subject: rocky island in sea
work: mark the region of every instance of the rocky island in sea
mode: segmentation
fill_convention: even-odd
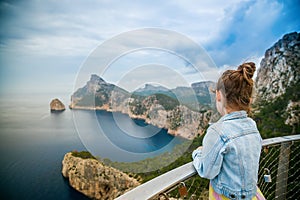
[[[131,177],[127,174],[120,171],[114,168],[106,166],[102,163],[96,159],[88,152],[73,152],[66,153],[62,162],[62,175],[69,180],[69,184],[76,190],[93,199],[114,199],[124,193],[132,189],[140,184],[135,178]]]
[[[53,112],[61,112],[65,110],[65,105],[58,99],[56,98],[52,100],[50,104],[50,111]]]
[[[214,82],[202,82],[193,84],[192,87],[178,87],[174,89],[169,89],[147,85],[146,85],[144,89],[140,89],[135,92],[131,93],[113,84],[108,83],[94,73],[84,87],[80,88],[72,95],[71,100],[70,109],[77,109],[104,110],[111,112],[120,112],[129,115],[130,118],[143,119],[147,123],[158,127],[167,129],[169,134],[182,137],[188,139],[192,139],[198,135],[202,134],[209,121],[212,114],[212,110],[209,106],[211,99],[209,88],[213,86]]]

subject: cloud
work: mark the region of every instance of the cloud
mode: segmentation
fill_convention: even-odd
[[[214,60],[219,66],[225,64],[236,65],[252,57],[259,57],[263,55],[265,50],[275,43],[281,36],[291,30],[285,26],[279,26],[278,21],[284,18],[286,8],[283,3],[269,0],[263,0],[261,1],[256,1],[242,2],[227,10],[222,20],[222,25],[219,34],[208,46],[208,50]],[[293,31],[297,30],[297,26],[295,26]],[[291,22],[286,21],[287,24]]]
[[[265,31],[270,33],[271,27],[278,18],[278,14],[282,9],[282,4],[271,1],[239,1],[233,0],[224,2],[217,0],[207,2],[191,1],[169,1],[157,2],[155,1],[150,3],[146,1],[129,3],[125,1],[71,1],[61,1],[61,3],[37,1],[31,1],[14,3],[6,2],[1,3],[1,12],[4,17],[1,21],[2,30],[0,34],[3,39],[3,45],[14,50],[23,51],[18,47],[23,46],[25,52],[30,52],[37,53],[44,49],[44,54],[71,55],[79,55],[86,54],[104,41],[120,33],[143,27],[154,27],[174,30],[187,36],[190,37],[200,44],[211,50],[238,43],[246,39],[241,37],[246,35],[250,39],[258,38],[255,34],[259,35]],[[224,58],[219,60],[224,62]]]
[[[4,16],[0,26],[5,27],[1,32],[1,36],[6,42],[7,46],[12,48],[21,45],[24,41],[24,48],[29,47],[25,52],[38,52],[46,46],[50,47],[44,51],[44,54],[51,54],[56,53],[60,55],[70,55],[70,49],[74,50],[73,54],[77,55],[87,52],[100,43],[120,33],[142,27],[154,27],[175,30],[194,37],[201,43],[205,43],[216,29],[219,24],[214,24],[221,15],[222,4],[218,1],[212,4],[195,2],[158,2],[133,2],[129,3],[125,1],[72,1],[61,1],[61,3],[37,1],[32,1],[13,3],[13,4],[8,1],[0,4]]]
[[[83,1],[76,0],[72,1],[65,0],[59,1],[40,1],[36,0],[22,1],[7,1],[0,1],[0,51],[1,67],[7,69],[1,69],[1,73],[11,71],[23,79],[32,80],[31,74],[38,74],[38,66],[42,67],[44,73],[48,72],[50,78],[55,72],[64,69],[64,73],[75,74],[81,64],[97,47],[122,33],[147,27],[151,27],[172,30],[185,37],[179,37],[172,35],[166,35],[162,32],[154,36],[146,32],[139,31],[132,39],[119,41],[112,44],[106,50],[106,55],[110,56],[127,49],[143,45],[162,46],[188,58],[196,58],[199,52],[182,38],[190,38],[204,50],[199,54],[208,54],[212,60],[203,62],[202,57],[190,61],[203,69],[210,69],[202,63],[216,63],[217,66],[236,65],[250,58],[260,58],[270,46],[286,33],[300,30],[299,13],[299,3],[295,0],[282,1],[262,0],[227,0],[199,1],[195,0],[183,1],[178,0],[170,1],[121,1],[107,0],[95,1],[91,0]],[[196,79],[191,70],[186,69],[184,64],[182,68],[175,68],[182,73],[190,76],[192,81]],[[32,71],[24,73],[19,68],[25,68]],[[210,77],[212,73],[204,77]],[[127,62],[136,63],[132,60]]]
[[[83,65],[77,77],[77,82],[76,87],[80,87],[90,74],[96,73],[110,81],[117,82],[126,74],[132,71],[138,66],[151,66],[155,65],[166,66],[171,68],[182,76],[186,78],[189,82],[202,80],[209,77],[194,76],[191,73],[195,74],[200,73],[204,74],[216,69],[214,64],[203,48],[196,43],[185,36],[176,32],[172,31],[155,28],[145,28],[126,32],[106,41],[94,50]],[[164,80],[166,77],[171,78],[162,73],[162,69],[160,67],[156,67],[156,71],[155,82],[158,79]],[[148,80],[145,76],[152,74],[147,72],[131,78],[132,79],[141,79],[142,82]],[[172,84],[180,85],[180,83],[173,78]],[[194,77],[192,79],[185,76]]]

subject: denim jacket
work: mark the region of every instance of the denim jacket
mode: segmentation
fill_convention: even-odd
[[[237,111],[225,115],[217,122],[209,127],[203,141],[203,148],[194,150],[192,154],[194,166],[200,176],[206,178],[211,179],[211,185],[216,192],[225,196],[231,199],[250,199],[256,195],[258,175],[259,161],[262,144],[262,139],[255,123],[252,119],[247,117],[247,113],[244,111]]]

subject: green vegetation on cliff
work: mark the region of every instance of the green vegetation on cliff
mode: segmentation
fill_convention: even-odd
[[[159,103],[159,104],[163,106],[165,110],[172,110],[179,105],[179,101],[175,98],[173,98],[163,94],[155,94],[156,99]]]
[[[79,157],[83,159],[95,159],[97,158],[93,156],[90,152],[86,151],[76,152],[78,151],[72,151],[72,156],[77,157]]]
[[[113,167],[125,172],[143,171],[147,171],[149,172],[137,173],[142,179],[142,182],[146,182],[160,175],[169,171],[185,164],[192,161],[192,157],[191,155],[193,150],[202,145],[202,141],[204,136],[204,133],[202,136],[198,136],[192,141],[187,141],[181,144],[176,146],[171,153],[167,152],[155,157],[146,159],[141,161],[128,163],[126,162],[113,162],[108,159],[104,159],[102,160],[105,164]],[[171,162],[169,161],[174,160],[174,157],[179,157],[175,161]],[[158,170],[152,171],[153,165]]]
[[[182,114],[179,108],[177,107],[171,114],[171,116],[169,116],[170,126],[171,124],[170,129],[175,130],[180,126],[182,119]]]
[[[147,109],[146,105],[142,102],[146,99],[146,97],[139,95],[134,94],[132,95],[131,96],[132,100],[133,98],[132,102],[129,103],[130,109],[133,114],[138,115],[142,115],[146,113]]]
[[[261,102],[255,106],[259,107],[259,112],[255,113],[254,116],[255,121],[257,122],[258,128],[263,138],[268,138],[275,137],[300,133],[300,129],[299,122],[294,124],[291,126],[284,123],[289,115],[286,110],[288,105],[290,101],[297,102],[300,98],[300,84],[298,83],[287,88],[285,93],[272,102]],[[299,115],[299,107],[295,109],[298,111],[298,117]]]

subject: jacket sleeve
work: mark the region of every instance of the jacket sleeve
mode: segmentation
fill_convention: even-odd
[[[193,159],[193,164],[199,175],[204,178],[212,179],[219,174],[222,165],[225,148],[224,143],[217,132],[213,128],[209,128],[204,138],[203,143],[203,147],[201,150],[197,149],[193,151],[192,155]]]

